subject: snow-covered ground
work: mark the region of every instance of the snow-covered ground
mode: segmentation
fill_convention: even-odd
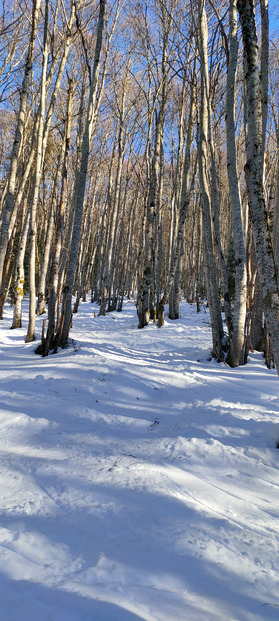
[[[25,344],[27,313],[21,330],[10,330],[12,310],[8,307],[0,328],[0,621],[254,621],[279,620],[279,452],[275,445],[279,439],[279,381],[275,370],[268,371],[260,354],[252,354],[246,367],[233,369],[209,359],[211,339],[208,310],[197,315],[194,306],[181,304],[181,318],[159,329],[153,324],[138,331],[135,306],[127,300],[123,312],[97,318],[92,303],[83,303],[74,319],[71,347],[45,359],[34,355],[35,343]],[[38,338],[42,320],[38,318]]]

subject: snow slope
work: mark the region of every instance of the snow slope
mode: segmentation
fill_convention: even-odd
[[[27,313],[21,330],[10,330],[12,311],[8,308],[0,329],[0,621],[255,621],[279,619],[279,452],[275,444],[279,439],[279,384],[276,372],[267,370],[259,353],[252,354],[246,367],[233,369],[209,359],[211,336],[207,309],[197,315],[194,306],[182,304],[180,319],[159,329],[153,323],[139,332],[134,305],[127,300],[122,314],[113,313],[105,317],[94,317],[94,305],[84,302],[74,320],[71,347],[45,359],[34,355],[35,343],[25,344]],[[42,320],[38,318],[38,337]]]

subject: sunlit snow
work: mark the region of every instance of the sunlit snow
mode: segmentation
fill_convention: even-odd
[[[26,306],[22,330],[10,330],[12,309],[8,307],[0,326],[0,621],[259,621],[279,619],[279,449],[279,382],[276,371],[266,369],[261,353],[251,354],[245,367],[234,369],[210,359],[211,332],[208,308],[197,314],[194,305],[181,304],[181,318],[158,329],[154,323],[138,331],[135,305],[127,300],[123,311],[98,318],[96,307],[89,302],[82,303],[70,335],[70,348],[44,359],[34,354],[36,343],[24,344],[28,318]],[[37,335],[39,341],[42,318],[37,318]]]

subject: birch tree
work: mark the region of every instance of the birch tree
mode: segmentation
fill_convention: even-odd
[[[279,293],[277,273],[268,222],[263,187],[262,167],[263,155],[263,125],[262,102],[262,92],[260,76],[258,42],[255,15],[255,0],[237,0],[237,6],[239,14],[243,41],[245,79],[247,103],[247,160],[245,166],[245,173],[255,248],[258,271],[262,294],[262,300],[268,331],[270,335],[272,348],[277,371],[279,372],[279,334],[278,330],[279,320]]]
[[[19,328],[22,326],[22,302],[24,295],[25,276],[24,261],[29,228],[30,212],[27,205],[28,193],[23,203],[22,218],[22,224],[15,269],[16,271],[14,291],[14,303],[12,329]]]
[[[116,310],[117,301],[112,294],[113,288],[113,278],[116,267],[116,246],[117,234],[119,226],[121,202],[120,200],[121,190],[122,173],[124,161],[125,143],[126,139],[125,135],[126,115],[128,80],[130,68],[130,52],[126,64],[124,76],[121,75],[121,90],[118,102],[118,94],[115,93],[116,97],[117,121],[117,129],[115,139],[115,148],[117,155],[117,161],[115,183],[108,200],[111,207],[111,215],[109,231],[106,249],[105,263],[101,287],[101,294],[100,315],[104,315],[107,306],[108,310]],[[115,84],[114,89],[117,89]]]
[[[169,299],[170,294],[176,278],[182,251],[184,227],[192,192],[194,186],[196,171],[196,164],[194,164],[191,171],[191,150],[193,138],[193,132],[195,108],[196,104],[195,81],[195,75],[196,65],[194,62],[194,70],[190,87],[189,106],[189,112],[187,121],[186,140],[186,144],[181,173],[181,178],[180,182],[181,188],[176,196],[178,204],[177,207],[177,224],[173,239],[170,266],[164,293],[159,301],[158,310],[158,326],[161,327],[164,323],[164,309]],[[178,166],[180,169],[180,162],[178,158]],[[176,177],[176,185],[178,180]]]
[[[36,251],[37,211],[44,153],[43,152],[43,132],[45,115],[46,95],[46,82],[48,55],[48,28],[49,6],[49,0],[45,0],[44,28],[43,49],[43,54],[40,103],[38,128],[37,137],[37,146],[36,159],[35,174],[32,197],[31,204],[30,223],[29,242],[29,321],[25,343],[35,340],[35,323],[36,301],[36,275],[35,271]]]
[[[68,265],[66,282],[64,286],[62,312],[59,330],[59,344],[63,347],[67,346],[72,314],[71,306],[72,304],[72,293],[77,260],[82,220],[89,154],[92,129],[96,111],[96,105],[97,89],[100,65],[100,60],[102,48],[106,8],[106,0],[100,0],[99,5],[99,13],[93,67],[88,66],[90,83],[87,108],[84,131],[82,139],[81,160],[76,176],[74,194],[74,211],[75,215],[74,220],[73,234]]]
[[[10,219],[13,211],[16,187],[16,179],[19,165],[22,146],[27,109],[30,83],[32,74],[35,43],[40,7],[40,0],[33,0],[30,35],[20,95],[20,102],[14,140],[11,156],[8,179],[6,197],[2,215],[2,222],[0,238],[0,288],[1,294],[3,297],[2,283],[4,263],[9,240],[9,231]]]
[[[227,165],[233,233],[235,256],[235,282],[234,301],[233,328],[227,362],[234,367],[243,364],[246,360],[246,341],[245,337],[246,317],[247,278],[246,252],[241,199],[237,168],[236,145],[235,118],[235,95],[236,73],[238,58],[237,17],[237,13],[236,0],[230,0],[230,7],[229,11],[230,25],[227,78],[226,97],[226,127],[227,149]]]
[[[205,0],[199,0],[198,7],[198,44],[200,61],[201,83],[200,110],[198,142],[199,176],[200,176],[203,232],[205,266],[208,302],[210,310],[213,348],[213,356],[220,360],[223,359],[222,343],[224,335],[217,281],[217,272],[213,244],[212,218],[209,182],[209,166],[208,117],[209,82],[208,75],[208,57],[207,48],[208,36],[207,19],[205,7]]]
[[[158,89],[159,106],[156,115],[155,125],[153,154],[151,164],[150,178],[146,203],[146,216],[144,258],[143,263],[143,269],[138,289],[137,302],[138,327],[142,328],[149,323],[150,318],[153,312],[154,300],[154,266],[153,262],[154,242],[154,228],[156,212],[159,208],[158,199],[158,187],[160,168],[160,157],[165,119],[165,115],[167,103],[169,66],[168,63],[168,48],[172,25],[172,18],[174,7],[174,2],[171,2],[171,6],[167,8],[163,3],[161,9],[162,31],[161,79]]]

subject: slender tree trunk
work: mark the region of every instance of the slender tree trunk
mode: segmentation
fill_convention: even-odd
[[[227,78],[226,107],[227,163],[229,185],[230,203],[232,218],[233,234],[235,254],[235,287],[234,298],[233,331],[230,342],[230,347],[227,359],[228,364],[234,367],[245,363],[246,341],[245,329],[246,323],[247,276],[246,253],[240,193],[237,170],[236,146],[235,131],[235,84],[238,55],[237,22],[237,13],[236,0],[230,0],[230,26],[229,49],[229,58]]]
[[[245,78],[247,98],[247,119],[248,123],[247,138],[247,161],[245,167],[245,172],[251,218],[258,270],[262,293],[263,309],[265,314],[268,331],[270,335],[272,348],[277,371],[279,371],[279,292],[277,274],[269,229],[263,189],[262,168],[263,152],[262,93],[259,68],[257,33],[255,19],[255,7],[254,0],[238,0],[237,5],[239,13],[243,40],[245,68]]]
[[[100,246],[98,269],[98,295],[100,299],[100,304],[99,315],[103,317],[106,313],[106,309],[109,304],[108,293],[109,293],[108,286],[109,275],[108,266],[111,262],[112,244],[112,237],[111,233],[114,222],[114,218],[116,217],[115,210],[115,206],[112,201],[113,191],[112,192],[113,182],[114,158],[117,145],[117,137],[115,136],[109,170],[109,174],[105,210],[104,217],[102,223],[102,231],[101,238],[102,242]]]
[[[114,254],[116,250],[116,246],[117,230],[119,222],[120,200],[120,192],[123,164],[123,127],[126,91],[123,88],[122,107],[119,122],[117,141],[117,151],[118,157],[114,192],[113,193],[111,219],[108,239],[106,251],[105,267],[103,277],[102,290],[104,299],[108,306],[108,310],[112,310],[113,306],[113,301],[111,298],[111,291],[112,287],[114,262],[115,261]],[[104,314],[104,305],[102,302],[100,309],[100,314]]]
[[[92,283],[93,298],[92,302],[100,302],[100,304],[103,308],[102,312],[100,312],[101,315],[105,313],[106,309],[106,300],[104,295],[102,300],[102,286],[101,288],[103,266],[104,260],[106,241],[107,212],[107,205],[105,205],[104,210],[103,216],[101,220],[101,229],[99,239],[98,259],[97,262],[96,277],[94,277],[94,281]]]
[[[201,194],[203,221],[203,229],[204,249],[208,302],[210,310],[213,348],[213,356],[219,360],[223,359],[222,343],[223,337],[223,327],[218,290],[216,265],[213,247],[212,215],[211,213],[210,194],[208,184],[209,165],[208,146],[208,104],[209,91],[208,68],[207,45],[208,36],[207,21],[204,0],[199,0],[199,23],[198,34],[201,69],[201,91],[200,122],[198,143],[199,170],[200,174]]]
[[[9,240],[9,229],[11,216],[13,211],[16,186],[16,181],[23,139],[24,129],[27,107],[29,88],[32,73],[34,50],[40,5],[40,0],[33,0],[32,17],[30,38],[23,79],[20,97],[20,104],[14,141],[11,156],[7,192],[2,217],[2,222],[0,240],[0,289],[3,296],[5,294],[2,291],[2,281],[5,257]]]
[[[173,247],[171,264],[166,285],[165,286],[164,293],[158,305],[158,327],[164,326],[164,310],[169,298],[170,293],[175,279],[177,268],[181,255],[184,231],[184,227],[190,201],[192,191],[194,186],[194,182],[196,174],[196,164],[191,172],[191,149],[193,128],[194,118],[195,102],[194,83],[192,83],[189,114],[187,130],[186,149],[184,163],[183,167],[182,184],[180,199],[177,228]],[[192,177],[190,183],[190,172]]]
[[[165,114],[166,100],[166,92],[164,88],[156,126],[154,152],[152,163],[152,167],[151,178],[147,203],[146,226],[143,275],[139,287],[137,303],[138,327],[141,329],[149,323],[152,312],[153,302],[153,278],[154,280],[153,263],[154,226],[155,220],[156,208],[158,208],[157,199],[157,195],[160,155],[160,148]]]
[[[268,98],[269,76],[269,23],[268,4],[268,0],[260,0],[261,10],[261,65],[260,69],[261,89],[262,122],[262,159],[263,175],[264,173],[264,165],[266,142],[266,134],[268,114]]]
[[[19,244],[18,252],[16,262],[16,274],[14,292],[14,303],[12,329],[19,328],[22,326],[22,302],[24,294],[25,273],[24,270],[24,258],[25,254],[28,235],[28,231],[30,218],[30,212],[27,206],[27,197],[24,202],[23,210],[22,223],[22,227]]]
[[[117,246],[115,253],[113,275],[113,279],[112,302],[112,310],[115,310],[117,306],[117,301],[119,290],[120,282],[119,284],[120,262],[120,257],[123,250],[123,245],[125,225],[126,207],[127,198],[129,181],[129,164],[130,162],[128,158],[126,180],[125,184],[124,195],[122,210],[120,231],[116,246]],[[119,200],[120,202],[120,195]]]
[[[4,310],[4,306],[6,302],[8,296],[10,285],[11,278],[11,274],[12,270],[11,269],[13,256],[14,246],[17,226],[15,224],[13,230],[9,238],[9,240],[6,252],[5,262],[4,266],[2,282],[2,289],[0,295],[0,319],[3,319]]]
[[[128,231],[127,238],[126,253],[124,256],[123,262],[122,281],[120,287],[120,291],[117,309],[119,313],[122,309],[124,299],[125,291],[127,291],[128,298],[130,294],[130,287],[129,283],[131,279],[131,274],[135,267],[133,260],[134,239],[133,238],[134,230],[135,216],[138,206],[139,199],[139,195],[137,195],[132,204],[129,215],[128,220]]]
[[[163,136],[165,121],[165,117],[167,102],[167,86],[168,74],[167,49],[170,33],[170,26],[172,18],[172,13],[167,14],[164,4],[162,5],[163,41],[162,61],[161,88],[161,93],[158,114],[156,118],[154,146],[150,175],[150,180],[146,205],[146,218],[145,241],[143,267],[143,273],[138,287],[137,304],[138,328],[142,328],[148,324],[153,313],[154,297],[154,282],[155,278],[154,269],[154,229],[156,213],[160,207],[158,193],[160,169],[160,161],[161,151],[163,144]]]
[[[71,32],[74,15],[74,0],[71,0],[71,13],[69,18],[65,43],[58,71],[46,116],[43,135],[43,144],[42,151],[44,156],[51,123],[63,74],[72,40],[72,36]],[[9,225],[9,235],[10,237],[16,221],[18,210],[22,202],[22,200],[26,184],[29,178],[37,148],[37,140],[41,109],[40,105],[36,115],[33,129],[30,149],[27,161],[24,167],[24,172],[19,184],[19,188],[16,195]],[[51,80],[56,64],[55,59],[54,61],[46,81],[46,88],[51,81]]]
[[[46,311],[46,297],[47,281],[49,265],[51,249],[52,245],[54,230],[54,220],[53,205],[51,205],[51,212],[49,216],[47,227],[47,232],[43,250],[43,256],[40,275],[38,287],[38,296],[36,312],[37,315],[43,315]]]
[[[276,177],[275,202],[274,206],[273,225],[273,241],[274,255],[277,272],[279,274],[279,129],[277,129],[277,147],[278,153],[277,160]]]
[[[199,212],[197,215],[197,228],[195,248],[195,289],[196,303],[197,313],[201,312],[200,311],[200,258],[202,241],[201,238],[201,215]]]
[[[156,316],[158,316],[158,304],[161,297],[161,293],[163,262],[163,227],[162,214],[161,209],[157,215],[157,237],[156,260],[155,264],[156,268],[156,291],[155,302]]]
[[[169,300],[169,319],[175,320],[179,318],[179,307],[181,292],[181,278],[182,264],[183,248],[183,244],[181,244],[181,248],[178,260],[175,274]]]
[[[71,136],[70,137],[73,100],[73,80],[69,80],[67,115],[64,142],[65,142],[63,164],[60,201],[58,207],[56,217],[56,230],[52,264],[51,281],[49,294],[48,313],[48,326],[46,339],[42,345],[42,352],[43,356],[47,356],[50,349],[54,347],[55,333],[55,325],[58,301],[59,285],[59,270],[61,258],[64,233],[65,206],[67,190],[68,168],[69,157]]]
[[[220,199],[218,191],[217,173],[216,166],[216,150],[214,142],[212,124],[212,104],[210,96],[210,89],[206,87],[205,92],[207,103],[208,133],[208,142],[211,161],[210,164],[210,198],[212,218],[214,246],[216,249],[219,262],[222,281],[224,304],[224,308],[227,326],[230,329],[231,308],[229,292],[229,288],[227,266],[221,241],[220,220],[219,214],[220,208]],[[209,86],[209,76],[205,77]],[[208,72],[207,66],[205,71]]]
[[[36,257],[37,227],[37,209],[39,197],[40,181],[41,181],[43,160],[43,133],[45,112],[46,92],[46,80],[48,56],[48,18],[49,0],[45,0],[44,32],[43,61],[41,83],[41,95],[39,119],[35,176],[32,200],[31,203],[30,226],[29,241],[29,320],[27,334],[25,340],[26,343],[33,341],[35,338],[35,323],[36,301],[36,279],[35,275]]]
[[[64,288],[60,330],[61,336],[59,344],[63,347],[67,346],[72,314],[71,306],[72,302],[72,292],[77,261],[82,219],[85,190],[87,175],[91,133],[95,115],[95,108],[99,70],[100,59],[102,47],[104,25],[106,6],[106,0],[100,0],[99,5],[99,16],[93,68],[90,83],[90,87],[86,119],[82,142],[82,149],[80,166],[76,176],[74,194],[75,215],[72,241],[70,251],[66,282]]]

